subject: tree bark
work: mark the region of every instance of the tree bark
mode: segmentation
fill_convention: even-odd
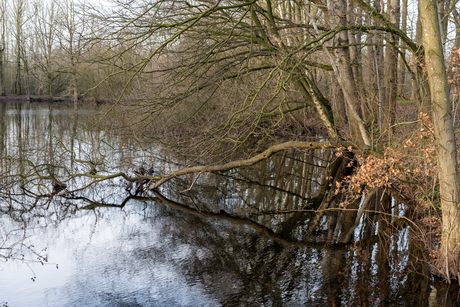
[[[386,40],[388,45],[385,49],[385,66],[386,70],[385,73],[386,89],[383,124],[384,131],[387,131],[389,136],[391,135],[392,127],[395,122],[395,117],[397,93],[397,78],[398,58],[397,45],[399,40],[398,37],[388,32]],[[388,11],[389,19],[395,26],[399,27],[400,11],[400,7],[399,0],[390,0],[388,4]],[[394,47],[390,46],[394,44]]]
[[[429,87],[428,82],[426,79],[426,73],[423,72],[419,66],[415,71],[416,77],[412,82],[413,92],[413,100],[417,101],[418,111],[424,113],[431,115],[431,96]],[[418,7],[419,12],[417,16],[415,43],[422,44],[422,26],[420,14],[420,8],[421,4],[419,2]]]
[[[362,121],[360,124],[361,114],[361,107],[355,82],[352,69],[349,46],[350,42],[349,40],[348,31],[341,31],[336,38],[336,46],[341,48],[335,49],[335,60],[337,67],[336,77],[337,77],[345,96],[347,110],[347,114],[349,121],[351,139],[356,141],[366,143],[368,142],[366,133],[362,131]],[[330,24],[336,27],[345,26],[347,25],[347,9],[346,0],[338,0],[332,2],[332,7],[330,8],[329,21]],[[352,116],[353,113],[356,116]]]
[[[431,95],[432,107],[432,118],[434,126],[435,142],[438,160],[438,176],[440,187],[440,194],[442,214],[442,235],[441,248],[443,257],[446,261],[443,268],[447,277],[457,276],[458,271],[453,272],[451,265],[458,260],[458,255],[460,251],[460,219],[458,207],[459,199],[459,187],[460,181],[457,166],[457,155],[453,124],[451,113],[451,102],[449,98],[449,89],[443,50],[437,1],[433,0],[419,0],[420,17],[422,24],[422,38],[425,51],[425,59]],[[449,261],[453,256],[455,257],[455,261]]]
[[[341,88],[337,80],[333,80],[331,85],[333,94],[333,99],[331,100],[332,104],[332,107],[334,114],[337,114],[337,126],[342,127],[344,127],[348,121],[347,115],[346,113],[346,109],[344,96]]]
[[[382,111],[384,107],[385,97],[384,69],[384,58],[383,37],[382,39],[383,33],[379,33],[382,35],[375,35],[373,38],[373,42],[375,45],[375,57],[374,62],[372,66],[375,67],[376,81],[376,86],[378,93],[377,100],[376,117],[378,120],[378,126],[380,131],[383,131],[383,113]],[[383,9],[381,5],[380,0],[373,0],[375,9],[380,13],[383,14]]]
[[[399,70],[398,93],[399,96],[403,96],[405,92],[405,88],[406,75],[407,71],[403,61],[404,58],[405,60],[406,51],[405,49],[401,49],[401,58],[398,62]],[[405,33],[407,33],[407,24],[408,4],[408,0],[402,0],[401,22],[401,30]]]

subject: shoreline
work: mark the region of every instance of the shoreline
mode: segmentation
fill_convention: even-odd
[[[0,102],[12,102],[19,103],[17,102],[26,103],[60,103],[58,102],[72,103],[74,102],[73,98],[61,97],[53,97],[38,95],[10,95],[12,94],[4,96],[0,96]],[[103,104],[109,102],[104,100],[97,100],[93,98],[82,98],[78,99],[78,103],[90,103]]]

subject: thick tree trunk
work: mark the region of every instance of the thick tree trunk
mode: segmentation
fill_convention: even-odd
[[[430,88],[432,105],[432,118],[434,126],[435,141],[438,160],[438,175],[440,186],[440,194],[442,214],[442,241],[441,245],[442,255],[445,262],[441,264],[446,276],[457,277],[458,271],[458,254],[460,250],[460,219],[458,207],[459,199],[459,186],[460,182],[457,165],[457,155],[451,111],[451,105],[442,43],[437,1],[431,0],[419,0],[419,7],[423,33],[422,37],[425,50],[425,60]],[[451,267],[457,262],[457,267]]]

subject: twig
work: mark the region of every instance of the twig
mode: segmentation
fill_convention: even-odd
[[[200,172],[193,181],[191,185],[188,189],[182,191],[179,193],[183,195],[183,193],[190,191],[197,180],[203,172]]]
[[[182,191],[181,193],[182,195],[190,199],[190,200],[193,204],[197,210],[197,211],[201,213],[202,212],[196,204],[192,198],[193,197],[191,197],[187,195],[182,194]]]

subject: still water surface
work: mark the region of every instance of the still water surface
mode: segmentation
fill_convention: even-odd
[[[352,244],[340,245],[330,241],[331,215],[317,216],[311,212],[302,212],[320,191],[332,153],[325,150],[282,152],[266,162],[251,167],[217,175],[201,176],[185,196],[179,193],[192,185],[195,175],[175,180],[161,189],[158,194],[134,194],[135,186],[130,189],[120,178],[95,184],[66,196],[35,198],[17,188],[12,196],[2,190],[0,228],[3,243],[0,253],[4,257],[0,264],[0,303],[9,306],[277,306],[429,306],[429,296],[436,292],[426,265],[418,261],[406,228],[382,241],[374,241],[359,249]],[[86,173],[88,165],[75,160],[103,161],[97,165],[98,173],[111,174],[121,171],[131,174],[141,166],[152,169],[155,173],[169,172],[188,162],[183,158],[175,157],[155,145],[136,144],[132,138],[123,138],[109,131],[92,127],[91,118],[101,113],[94,109],[80,110],[77,118],[70,106],[54,104],[3,104],[1,108],[1,156],[23,157],[35,163],[61,164],[74,173]],[[37,195],[52,189],[50,183],[43,180],[35,186],[23,185]],[[65,182],[69,191],[88,184],[88,179],[74,178]],[[2,174],[13,175],[18,166],[2,162]],[[363,240],[364,227],[362,222],[352,235],[355,241]],[[53,172],[65,181],[65,172],[56,168]]]

